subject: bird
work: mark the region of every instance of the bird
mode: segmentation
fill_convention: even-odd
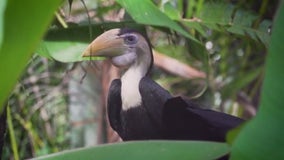
[[[118,79],[113,80],[109,88],[107,100],[107,113],[110,125],[124,141],[137,140],[198,140],[222,142],[226,141],[226,136],[227,132],[243,123],[243,119],[224,113],[207,109],[203,109],[197,104],[180,96],[176,97],[172,95],[165,89],[150,78],[149,74],[153,65],[153,55],[151,45],[147,36],[139,31],[131,28],[114,28],[103,33],[93,40],[83,52],[82,57],[105,57],[109,59],[113,65],[124,70],[124,74]]]

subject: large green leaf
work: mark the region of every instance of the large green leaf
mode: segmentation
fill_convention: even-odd
[[[89,26],[87,25],[83,25],[85,26],[78,26],[67,28],[62,28],[52,29],[48,31],[44,39],[37,48],[36,53],[44,57],[51,58],[61,62],[73,62],[82,61],[83,59],[82,55],[83,51],[87,48],[89,42],[90,43],[91,43]],[[94,25],[92,29],[92,33],[94,37],[98,36],[102,31],[101,27]]]
[[[103,33],[104,29],[118,28],[122,27],[126,25],[133,28],[140,30],[142,26],[135,23],[133,21],[131,22],[121,21],[123,22],[112,22],[98,23],[93,25],[89,24],[79,25],[81,26],[75,26],[67,28],[58,28],[49,30],[41,44],[37,47],[36,53],[40,55],[48,58],[52,58],[58,61],[63,62],[76,62],[84,60],[93,60],[104,59],[101,57],[87,57],[83,58],[82,55],[83,51],[87,48],[88,44],[92,42],[93,38]],[[90,38],[91,32],[92,34]]]
[[[284,3],[282,2],[281,4],[274,22],[273,29],[269,51],[266,63],[266,73],[262,90],[261,103],[257,116],[250,122],[245,126],[238,136],[233,145],[232,152],[232,159],[238,160],[240,159],[245,160],[258,159],[256,160],[277,159],[284,159],[284,137],[283,139],[284,131],[284,124],[283,126],[284,118],[284,105],[283,101],[284,97],[284,91],[283,82],[284,76],[283,71],[284,65],[283,61],[284,57],[284,47],[283,43],[284,39],[284,32],[283,28],[284,24]]]
[[[1,77],[0,82],[0,110],[1,110],[5,101],[8,97],[21,72],[27,63],[32,53],[42,37],[52,18],[54,12],[57,8],[61,1],[57,0],[45,0],[37,1],[31,0],[19,1],[11,0],[7,2],[4,19],[4,29],[0,34],[4,34],[2,45],[0,51],[0,73]],[[2,16],[0,21],[3,22],[3,18]]]
[[[186,160],[190,159],[199,160],[208,160],[215,159],[224,155],[229,152],[229,148],[227,144],[223,143],[212,142],[190,141],[140,141],[134,142],[127,142],[108,145],[103,145],[96,147],[87,148],[76,150],[67,151],[43,157],[36,158],[36,160],[80,160],[78,159],[91,160],[95,159],[98,160],[123,160],[127,159],[132,160],[156,160],[160,159],[165,160],[171,160],[175,159],[180,160]]]
[[[52,58],[58,61],[67,63],[68,62],[76,62],[86,60],[100,60],[104,58],[100,57],[82,57],[82,55],[83,51],[87,48],[88,44],[86,43],[77,42],[67,41],[43,41],[37,51],[35,52],[42,56],[50,58]]]
[[[156,26],[165,27],[169,28],[196,42],[198,42],[198,40],[197,40],[187,32],[177,23],[171,19],[165,14],[158,9],[153,3],[152,1],[148,0],[115,0],[122,6],[123,6],[136,22],[143,24]]]
[[[87,49],[88,44],[84,43],[67,41],[43,41],[40,46],[37,50],[36,53],[45,57],[52,58],[58,61],[63,62],[74,62],[83,60],[82,53],[86,47]]]

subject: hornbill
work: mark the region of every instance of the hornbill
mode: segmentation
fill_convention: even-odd
[[[151,69],[153,62],[153,57],[150,43],[146,36],[133,29],[122,28],[124,29],[112,29],[103,33],[92,42],[83,53],[83,57],[97,56],[107,57],[111,59],[111,63],[117,67],[125,69],[123,76],[119,79],[113,80],[109,89],[107,104],[108,117],[111,126],[119,135],[124,140],[168,139],[185,140],[197,140],[220,141],[225,141],[226,133],[231,129],[241,124],[243,120],[239,118],[223,113],[211,110],[203,109],[190,101],[179,97],[174,97],[167,91],[149,77],[148,74]]]

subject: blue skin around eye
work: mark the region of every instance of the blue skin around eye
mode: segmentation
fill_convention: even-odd
[[[135,35],[128,35],[124,37],[124,41],[125,43],[130,45],[135,44],[137,43],[138,39]]]

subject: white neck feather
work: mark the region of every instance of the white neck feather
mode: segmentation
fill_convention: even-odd
[[[124,110],[128,110],[128,109],[140,106],[142,102],[142,98],[139,89],[139,85],[140,81],[146,74],[151,64],[151,54],[145,53],[143,53],[138,56],[134,64],[131,65],[121,78],[121,89],[122,109]],[[145,50],[141,52],[149,52],[149,48],[145,46]]]
[[[142,99],[139,90],[139,83],[143,76],[141,72],[138,67],[130,67],[121,78],[121,92],[122,104],[122,108],[123,110],[127,110],[134,107],[140,106],[142,102]]]

